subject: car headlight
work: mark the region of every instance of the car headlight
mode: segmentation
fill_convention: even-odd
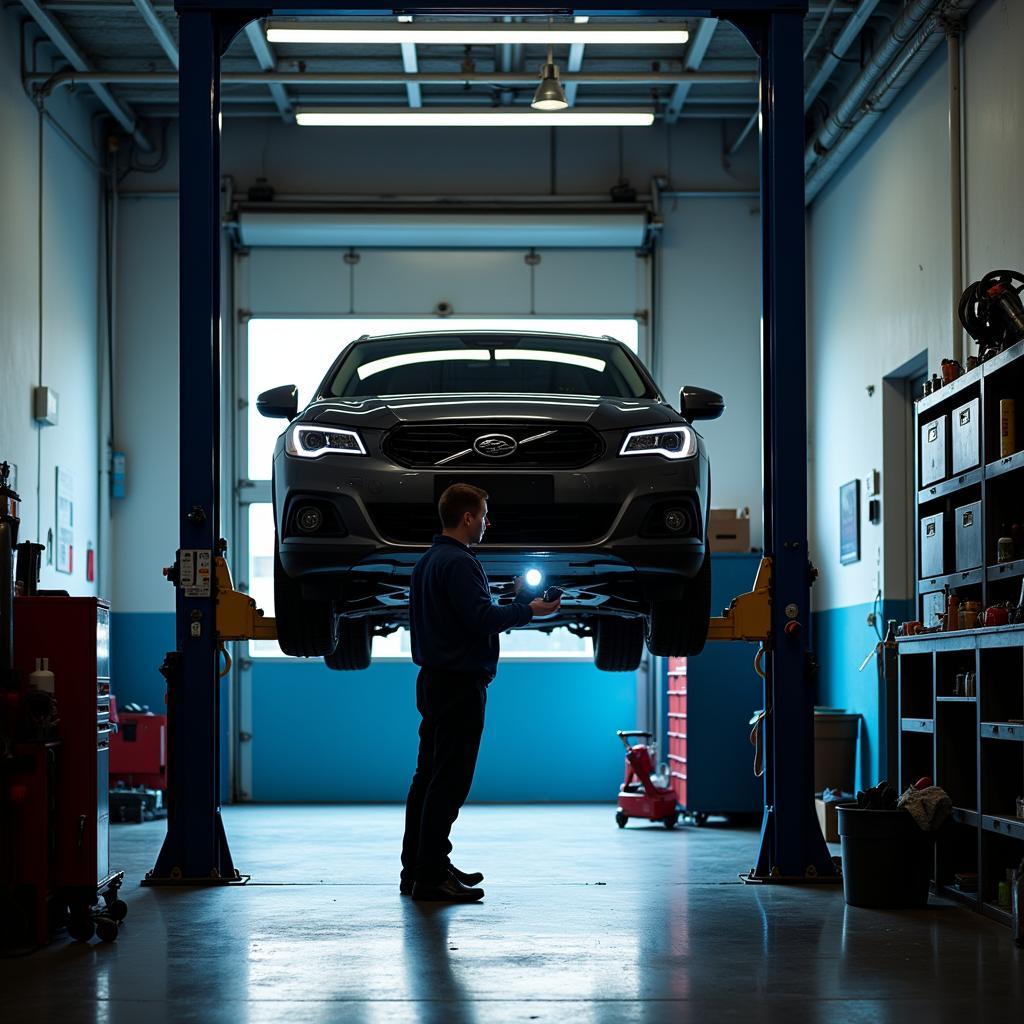
[[[289,455],[314,458],[327,453],[354,455],[366,455],[366,449],[359,435],[355,431],[349,430],[300,424],[291,428],[286,439],[286,450]]]
[[[620,451],[620,456],[631,455],[657,455],[673,460],[691,458],[697,454],[697,445],[695,431],[684,425],[669,428],[657,428],[631,432],[627,434]]]

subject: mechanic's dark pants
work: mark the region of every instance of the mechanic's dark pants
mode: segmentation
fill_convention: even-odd
[[[452,848],[449,838],[452,826],[469,793],[474,773],[484,721],[488,677],[420,669],[417,681],[417,707],[422,717],[417,765],[407,798],[405,833],[402,854],[402,879],[431,885],[445,878]]]

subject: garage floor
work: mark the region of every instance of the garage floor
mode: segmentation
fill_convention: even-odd
[[[704,829],[633,826],[619,832],[608,807],[469,807],[456,827],[457,865],[486,872],[487,899],[477,906],[430,908],[397,895],[397,860],[403,817],[400,807],[246,807],[226,809],[226,825],[237,866],[253,876],[249,886],[202,890],[140,889],[137,883],[154,859],[164,827],[163,823],[115,827],[113,858],[127,869],[129,915],[116,945],[76,945],[64,939],[26,959],[0,961],[0,1019],[12,1021],[109,1022],[391,1022],[606,1021],[871,1021],[1020,1020],[1024,1011],[1024,951],[1014,950],[1007,930],[945,901],[911,914],[845,909],[840,888],[748,887],[737,881],[757,845],[754,831],[711,825]]]

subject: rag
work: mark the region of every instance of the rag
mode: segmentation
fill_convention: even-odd
[[[898,807],[908,810],[919,827],[926,832],[936,831],[943,823],[952,811],[952,801],[944,789],[935,786],[918,789],[910,786],[899,799]]]

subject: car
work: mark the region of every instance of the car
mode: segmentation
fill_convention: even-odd
[[[272,484],[275,526],[274,587],[278,641],[285,655],[323,658],[332,669],[356,670],[368,667],[373,636],[389,634],[407,624],[410,572],[439,529],[438,496],[453,482],[471,483],[489,492],[490,527],[477,551],[499,602],[513,600],[512,581],[531,567],[563,592],[560,612],[526,626],[548,632],[560,627],[593,639],[595,665],[606,671],[635,670],[646,648],[656,656],[699,654],[706,639],[710,607],[711,561],[706,552],[711,469],[704,441],[692,424],[723,413],[723,396],[699,387],[682,387],[677,409],[662,395],[646,368],[626,345],[612,338],[536,332],[461,331],[454,327],[448,332],[361,337],[343,349],[302,411],[294,385],[278,386],[258,396],[259,413],[289,421],[274,447]]]

